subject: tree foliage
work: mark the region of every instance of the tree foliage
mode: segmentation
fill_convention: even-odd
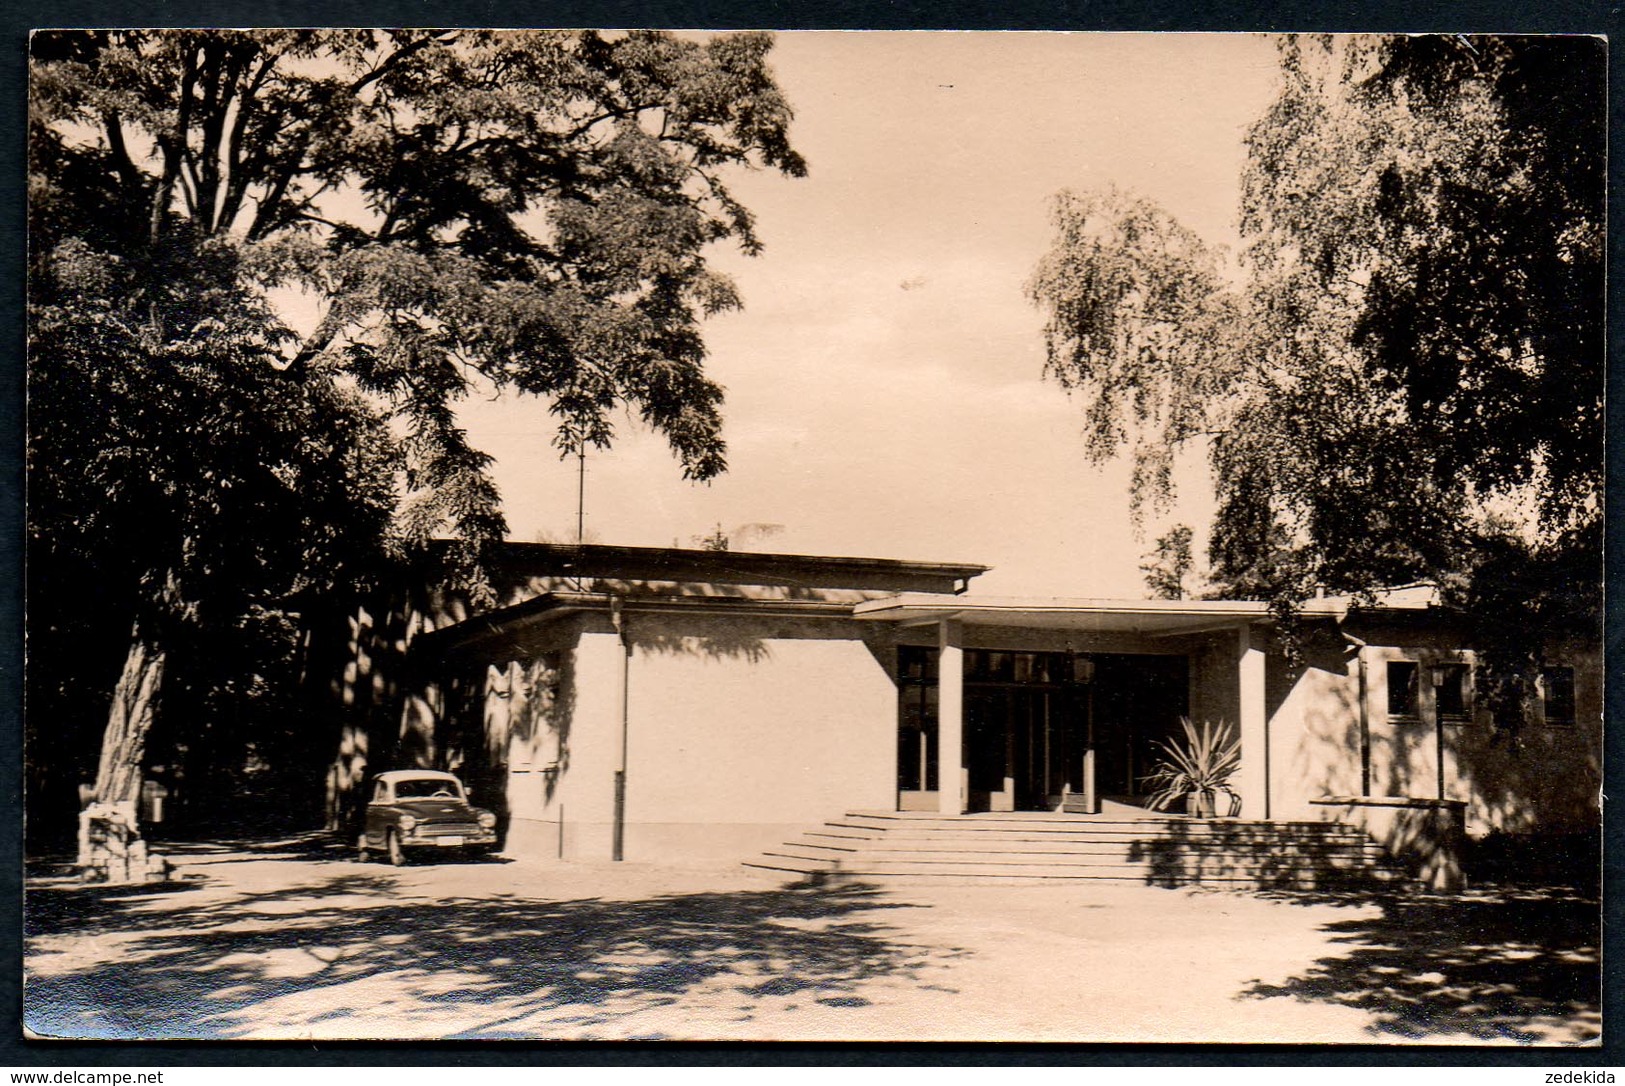
[[[1240,219],[1244,245],[1236,275],[1221,274],[1214,253],[1149,202],[1112,192],[1059,198],[1054,249],[1041,261],[1028,290],[1046,313],[1049,374],[1082,393],[1091,456],[1134,450],[1136,501],[1166,499],[1172,453],[1199,440],[1207,450],[1220,504],[1208,555],[1221,593],[1290,601],[1317,588],[1359,592],[1423,577],[1439,580],[1454,601],[1487,616],[1504,607],[1510,582],[1525,594],[1516,613],[1592,628],[1600,604],[1603,318],[1604,48],[1595,38],[1285,38],[1280,94],[1249,132]]]
[[[30,73],[30,638],[37,647],[71,643],[89,578],[100,584],[103,619],[160,651],[187,638],[205,655],[221,630],[287,628],[283,616],[333,590],[360,587],[380,558],[448,533],[466,542],[461,574],[479,591],[479,549],[506,532],[486,454],[472,446],[456,415],[460,398],[503,390],[542,398],[555,418],[560,455],[612,441],[616,412],[625,406],[667,439],[686,476],[704,480],[725,469],[718,386],[704,374],[703,317],[739,305],[733,285],[706,265],[707,246],[730,238],[750,253],[760,248],[750,213],[727,190],[725,172],[740,165],[805,173],[786,136],[791,113],[766,64],[771,36],[740,33],[698,43],[659,33],[304,30],[44,31],[32,37]],[[66,688],[72,668],[36,669],[43,689]]]
[[[1236,324],[1235,301],[1223,286],[1219,254],[1154,203],[1110,186],[1100,191],[1059,193],[1053,204],[1054,245],[1040,261],[1028,285],[1029,295],[1046,310],[1047,375],[1066,389],[1084,394],[1086,454],[1096,463],[1110,459],[1128,444],[1134,452],[1133,500],[1137,518],[1146,502],[1156,503],[1170,491],[1173,451],[1210,427],[1211,398],[1233,386],[1232,355],[1214,353],[1211,345],[1231,335]]]
[[[1187,595],[1187,580],[1195,564],[1192,550],[1193,532],[1189,525],[1175,525],[1155,541],[1153,551],[1145,556],[1145,560],[1140,567],[1147,587],[1154,598],[1173,600],[1185,599]]]

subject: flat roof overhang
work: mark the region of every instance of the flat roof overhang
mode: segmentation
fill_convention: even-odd
[[[498,563],[520,575],[547,575],[618,581],[650,581],[848,589],[890,592],[964,592],[970,580],[990,569],[979,564],[759,552],[620,546],[596,544],[570,545],[506,542],[500,547]]]
[[[1195,634],[1275,621],[1268,602],[1259,601],[1207,600],[1148,600],[992,597],[978,599],[929,593],[904,593],[854,605],[854,619],[885,622],[900,626],[930,625],[949,620],[975,626],[996,626],[1162,636]],[[1339,618],[1347,608],[1341,601],[1313,600],[1304,603],[1302,613]]]
[[[815,600],[771,600],[725,597],[644,596],[591,592],[548,592],[509,607],[474,616],[449,626],[420,634],[413,643],[416,651],[440,654],[469,653],[516,644],[526,628],[539,628],[573,615],[585,613],[609,614],[617,610],[628,614],[715,615],[757,618],[844,619],[850,617],[852,603]]]

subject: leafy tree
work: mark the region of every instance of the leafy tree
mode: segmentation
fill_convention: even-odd
[[[78,667],[41,660],[71,640],[87,577],[99,581],[103,625],[123,624],[125,647],[102,743],[97,798],[132,799],[156,708],[169,700],[165,660],[184,647],[199,696],[222,689],[220,631],[244,630],[234,667],[250,668],[290,651],[286,617],[311,600],[361,582],[380,561],[448,532],[464,542],[453,573],[481,593],[480,549],[506,532],[488,462],[457,423],[456,401],[472,392],[510,391],[546,399],[561,456],[612,441],[614,412],[625,404],[667,439],[688,478],[707,479],[725,468],[717,386],[704,374],[703,317],[739,305],[732,283],[706,266],[707,245],[729,239],[758,251],[751,214],[730,195],[722,174],[737,165],[805,173],[786,136],[791,113],[766,64],[771,37],[744,33],[697,43],[658,33],[284,30],[110,31],[36,33],[30,63],[30,684],[34,693],[67,686]]]
[[[1595,632],[1600,600],[1604,124],[1602,43],[1592,38],[1286,38],[1281,45],[1282,91],[1248,133],[1239,275],[1225,276],[1216,254],[1150,202],[1118,193],[1062,194],[1056,205],[1056,242],[1029,282],[1029,295],[1047,314],[1048,375],[1083,395],[1090,455],[1100,460],[1132,448],[1136,502],[1166,500],[1173,453],[1197,441],[1206,447],[1220,504],[1209,552],[1219,591],[1289,605],[1319,587],[1356,592],[1427,576],[1484,624],[1484,639],[1528,642],[1529,630]]]
[[[1140,566],[1147,586],[1154,598],[1174,600],[1184,599],[1187,595],[1185,582],[1193,567],[1192,542],[1193,533],[1189,525],[1175,526],[1157,540],[1151,553],[1145,556],[1146,562]]]

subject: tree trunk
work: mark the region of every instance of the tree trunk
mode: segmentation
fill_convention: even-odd
[[[115,689],[102,744],[94,795],[95,800],[102,803],[131,803],[139,800],[146,739],[153,722],[155,706],[165,667],[166,651],[154,638],[144,636],[138,626],[133,633],[130,647],[122,673]]]
[[[161,862],[156,876],[140,830],[140,802],[145,742],[152,725],[167,653],[157,639],[143,634],[140,622],[136,623],[123,670],[114,691],[102,745],[96,781],[90,803],[80,812],[77,862],[82,878],[97,882],[128,883],[168,876]]]

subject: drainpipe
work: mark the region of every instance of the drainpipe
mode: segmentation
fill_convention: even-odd
[[[610,619],[621,646],[621,665],[619,675],[619,713],[620,717],[614,785],[614,800],[612,822],[612,861],[619,862],[624,859],[625,808],[629,719],[629,667],[632,651],[626,628],[621,597],[610,596]]]
[[[1368,661],[1362,650],[1367,646],[1367,642],[1345,631],[1341,635],[1355,648],[1357,665],[1360,756],[1361,760],[1361,796],[1370,796],[1371,751],[1370,746],[1368,693],[1369,689]]]

